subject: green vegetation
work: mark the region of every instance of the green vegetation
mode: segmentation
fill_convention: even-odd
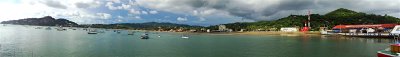
[[[336,25],[345,24],[379,24],[396,23],[400,23],[400,19],[395,17],[386,15],[382,16],[383,15],[368,14],[360,12],[357,12],[350,10],[342,8],[338,8],[340,9],[335,10],[324,15],[315,14],[311,14],[310,16],[311,18],[310,23],[311,21],[311,30],[318,30],[320,26],[321,27],[326,27],[331,28]],[[241,22],[225,24],[227,27],[237,31],[241,29],[254,30],[276,30],[283,27],[303,27],[305,22],[307,21],[308,16],[306,15],[292,15],[276,20],[272,21],[268,21],[248,22]],[[216,26],[211,26],[208,28],[215,29],[218,27]]]
[[[99,28],[114,29],[131,29],[146,30],[158,30],[160,29],[164,30],[177,29],[183,29],[187,30],[192,29],[198,29],[198,30],[204,27],[200,26],[194,26],[181,24],[167,23],[150,22],[149,22],[145,23],[125,23],[109,24],[100,24],[84,25],[80,25],[80,27],[86,27]]]

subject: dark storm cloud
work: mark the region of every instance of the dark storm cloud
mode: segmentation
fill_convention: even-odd
[[[307,10],[311,10],[315,14],[323,14],[336,9],[341,8],[345,8],[361,12],[372,13],[380,13],[385,12],[400,13],[400,0],[167,0],[171,2],[164,4],[158,4],[161,5],[171,5],[171,7],[177,8],[182,7],[180,8],[185,9],[189,8],[189,10],[179,10],[174,9],[177,11],[187,11],[200,9],[204,10],[211,9],[215,9],[221,11],[227,12],[228,14],[233,16],[242,17],[246,19],[259,20],[267,20],[280,18],[281,15],[282,16],[286,16],[290,14],[306,14]],[[151,7],[149,8],[161,9],[159,10],[168,9],[168,7],[160,8],[162,9],[155,7]]]

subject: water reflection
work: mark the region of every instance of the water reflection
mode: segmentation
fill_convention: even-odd
[[[107,30],[104,34],[94,35],[88,35],[83,31],[76,30],[76,31],[71,30],[67,31],[56,31],[40,30],[30,27],[26,28],[22,27],[0,27],[0,57],[58,57],[62,56],[71,57],[128,57],[153,56],[158,57],[162,56],[171,57],[191,57],[195,56],[212,57],[266,57],[270,56],[275,57],[313,57],[334,56],[338,54],[343,54],[343,57],[370,57],[375,56],[376,51],[387,48],[387,44],[394,43],[394,40],[385,38],[369,38],[347,37],[332,35],[317,35],[295,34],[267,35],[229,35],[207,34],[194,34],[186,33],[191,35],[191,39],[181,39],[180,36],[184,33],[159,33],[164,37],[145,40],[139,40],[139,35],[129,36],[125,34],[108,33]],[[156,37],[155,34],[150,37]]]

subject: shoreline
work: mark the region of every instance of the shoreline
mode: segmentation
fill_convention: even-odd
[[[170,32],[172,33],[183,33],[198,34],[203,34],[218,35],[252,35],[256,36],[267,35],[274,35],[289,36],[302,36],[317,35],[315,36],[322,35],[319,31],[315,31],[303,32],[289,32],[273,31],[250,31],[246,32],[210,32],[212,33],[204,32]],[[170,31],[151,31],[154,32],[168,32]]]

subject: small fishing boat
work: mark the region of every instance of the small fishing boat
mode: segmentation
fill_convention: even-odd
[[[34,29],[42,29],[42,27],[37,27]]]
[[[184,35],[183,34],[181,38],[188,39],[189,37]]]
[[[51,27],[46,27],[48,28],[44,28],[47,30],[51,30]]]
[[[141,37],[141,39],[149,39],[149,37],[147,33],[145,35],[144,33]]]
[[[64,29],[64,28],[60,26],[60,27],[55,28],[59,31],[63,31],[67,29]]]

